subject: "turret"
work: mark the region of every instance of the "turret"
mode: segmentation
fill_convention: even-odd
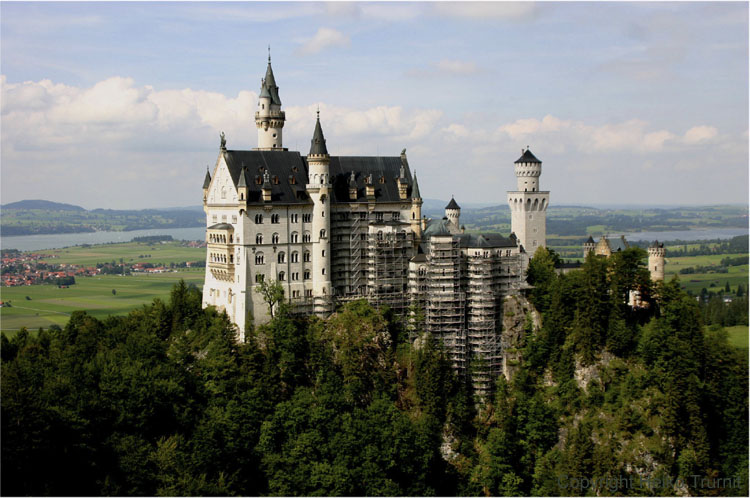
[[[211,181],[211,176],[208,169],[208,165],[207,168],[206,174],[204,179],[203,190],[203,201],[204,205],[206,204],[207,200],[207,196]]]
[[[255,114],[256,126],[258,130],[258,145],[257,150],[283,150],[282,131],[285,120],[285,114],[281,109],[281,103],[271,65],[270,48],[269,49],[268,64],[266,74],[261,83],[258,101],[258,108]]]
[[[663,243],[660,244],[657,239],[648,247],[648,263],[652,281],[663,281],[665,273],[665,257],[666,251]]]
[[[591,235],[587,240],[583,245],[583,257],[586,258],[589,253],[594,251],[596,243]]]
[[[240,175],[237,185],[238,197],[238,201],[241,207],[246,209],[248,198],[249,193],[249,189],[247,181],[247,169],[243,164]]]
[[[321,308],[317,307],[317,300],[315,311],[323,312],[327,310],[325,301],[330,297],[332,292],[331,275],[330,224],[330,182],[329,167],[330,157],[327,150],[326,141],[323,134],[318,110],[316,124],[309,153],[307,157],[308,169],[308,179],[307,190],[313,203],[312,231],[313,277],[313,295],[325,298]]]
[[[445,208],[445,217],[455,226],[456,230],[460,230],[460,214],[461,210],[460,206],[456,202],[453,196],[451,200]]]
[[[421,209],[423,202],[419,190],[417,177],[415,170],[413,177],[412,197],[411,220],[411,228],[417,238],[420,239],[423,231]]]
[[[408,196],[408,183],[405,172],[407,163],[406,160],[406,149],[403,149],[401,155],[401,164],[399,176],[397,180],[397,184],[399,193],[399,200],[406,200]]]
[[[542,162],[535,157],[533,153],[527,148],[520,158],[515,161],[515,173],[517,180],[518,191],[531,192],[539,191],[539,179],[542,169]]]

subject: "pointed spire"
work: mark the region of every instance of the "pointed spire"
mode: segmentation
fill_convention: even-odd
[[[328,155],[326,144],[320,123],[319,114],[319,109],[318,113],[313,137],[311,141],[311,147],[309,155]]]
[[[445,209],[460,209],[460,207],[456,202],[453,196],[452,197],[452,198],[448,205],[447,205]]]
[[[243,162],[240,175],[237,186],[239,188],[247,187],[247,177],[246,179],[247,170]]]
[[[207,169],[204,181],[203,188],[204,189],[205,189],[209,188],[211,181],[211,176],[209,172],[209,168],[207,164]]]
[[[412,191],[412,197],[413,199],[420,198],[421,200],[421,195],[420,195],[418,183],[417,179],[416,170],[414,173],[414,183]]]
[[[276,84],[271,64],[270,49],[270,44],[268,50],[269,50],[267,70],[264,78],[262,79],[260,93],[260,97],[270,97],[273,104],[281,106],[280,98],[278,94],[278,87]]]

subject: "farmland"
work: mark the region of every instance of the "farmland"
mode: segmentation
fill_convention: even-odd
[[[111,261],[131,263],[140,262],[160,263],[166,265],[190,261],[201,261],[205,259],[205,248],[189,247],[177,242],[149,243],[131,242],[127,243],[93,245],[91,246],[77,246],[60,249],[55,249],[36,251],[52,257],[42,259],[43,262],[59,264],[94,265]]]
[[[104,318],[109,315],[127,314],[130,310],[150,302],[155,298],[167,299],[174,284],[183,278],[188,285],[193,284],[201,288],[203,283],[204,274],[202,270],[192,270],[157,274],[146,274],[130,276],[106,275],[91,277],[78,278],[76,284],[64,289],[53,285],[38,285],[18,287],[4,287],[0,289],[0,299],[4,302],[11,302],[11,307],[0,308],[0,326],[3,331],[17,330],[21,327],[33,328],[46,327],[53,325],[64,326],[70,314],[76,310],[85,310],[90,314],[98,318]]]

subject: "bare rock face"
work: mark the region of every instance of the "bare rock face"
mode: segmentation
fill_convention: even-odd
[[[608,366],[611,361],[616,357],[607,351],[602,351],[598,360],[592,364],[584,367],[579,357],[576,357],[574,376],[577,384],[580,389],[587,390],[587,386],[593,381],[600,379],[602,370]]]
[[[522,350],[524,343],[524,338],[529,327],[533,330],[541,329],[541,316],[525,296],[518,295],[512,295],[506,297],[503,303],[503,312],[501,342],[503,354],[503,374],[509,381],[518,369],[522,360]]]

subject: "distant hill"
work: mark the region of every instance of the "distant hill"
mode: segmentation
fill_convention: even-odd
[[[85,211],[84,207],[69,204],[43,200],[24,200],[7,204],[0,206],[3,209],[37,209],[55,211]]]

